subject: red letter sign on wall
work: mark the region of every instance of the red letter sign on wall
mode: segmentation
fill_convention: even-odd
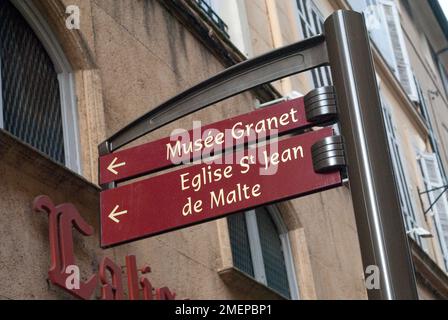
[[[106,300],[123,300],[125,295],[122,283],[122,271],[120,267],[107,257],[103,258],[100,264],[99,271],[99,276],[94,274],[85,282],[80,281],[74,286],[68,286],[70,283],[66,280],[72,275],[66,271],[74,267],[79,269],[76,264],[73,247],[73,237],[72,230],[74,228],[84,235],[89,236],[93,234],[93,229],[81,216],[73,204],[67,203],[56,206],[48,196],[39,196],[34,201],[33,206],[34,212],[42,212],[48,214],[49,220],[49,237],[50,245],[51,265],[48,275],[51,282],[77,298],[84,299],[91,299],[95,292],[98,286],[99,281],[101,285],[101,299]],[[158,288],[153,288],[149,280],[143,276],[139,279],[137,270],[136,257],[132,255],[126,256],[126,271],[128,278],[128,294],[130,300],[151,300],[155,299],[160,300],[175,300],[175,293],[166,287]],[[143,274],[149,273],[152,270],[147,266],[140,269]],[[109,273],[111,279],[110,283],[107,274]],[[139,294],[141,288],[144,295]]]

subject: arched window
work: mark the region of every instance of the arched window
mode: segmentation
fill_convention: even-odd
[[[44,153],[54,160],[79,173],[80,169],[77,124],[76,104],[73,92],[73,79],[70,66],[45,21],[39,14],[30,1],[0,0],[0,127]]]
[[[229,233],[234,267],[238,269],[288,299],[298,299],[299,297],[291,251],[287,230],[281,217],[275,206],[262,207],[243,213],[233,215],[228,218]]]

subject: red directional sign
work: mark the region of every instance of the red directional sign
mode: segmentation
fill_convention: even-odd
[[[307,128],[313,125],[306,120],[303,97],[267,107],[245,114],[207,125],[195,131],[191,130],[181,135],[174,141],[169,137],[117,152],[105,155],[100,157],[100,184],[106,184],[173,166],[173,156],[182,161],[200,157],[204,153],[208,154],[212,150],[229,148],[228,137],[232,139],[232,147],[245,143],[250,143],[264,135],[267,137],[272,134],[274,130],[278,130],[278,134],[283,134],[299,128]]]
[[[326,128],[321,130],[295,136],[279,141],[276,150],[273,145],[246,149],[239,157],[235,153],[227,155],[223,164],[205,163],[194,165],[113,189],[101,192],[101,246],[107,247],[154,235],[221,217],[236,212],[281,200],[297,197],[341,185],[341,176],[339,171],[323,174],[314,172],[310,147],[316,142],[332,135],[332,129]]]

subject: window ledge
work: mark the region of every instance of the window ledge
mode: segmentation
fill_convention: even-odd
[[[401,104],[403,104],[403,109],[410,117],[416,126],[423,135],[428,136],[429,134],[429,129],[420,115],[415,109],[414,104],[408,96],[403,87],[397,79],[391,70],[389,66],[379,51],[371,40],[372,53],[374,62],[375,69],[382,74],[382,79],[386,81],[390,85],[389,88],[394,91],[400,99]],[[351,10],[351,8],[347,1],[348,0],[335,0],[333,7],[336,9]]]
[[[286,300],[286,298],[256,280],[243,272],[234,267],[228,267],[217,271],[222,280],[233,290],[237,291],[241,295],[243,295],[246,299],[251,300]]]
[[[53,187],[64,188],[68,190],[72,190],[79,194],[88,195],[88,199],[96,202],[100,188],[93,184],[81,176],[62,165],[56,162],[43,153],[28,145],[1,128],[0,130],[0,163],[5,163],[26,175],[40,181],[45,184]]]

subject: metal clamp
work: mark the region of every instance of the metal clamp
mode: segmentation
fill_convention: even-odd
[[[342,136],[337,135],[335,136],[331,136],[319,141],[312,146],[311,149],[314,170],[319,173],[323,173],[331,171],[340,170],[346,166],[344,144]]]
[[[326,86],[319,88],[315,89],[309,92],[304,98],[306,117],[309,122],[326,122],[335,121],[337,117],[336,94],[333,86]]]

